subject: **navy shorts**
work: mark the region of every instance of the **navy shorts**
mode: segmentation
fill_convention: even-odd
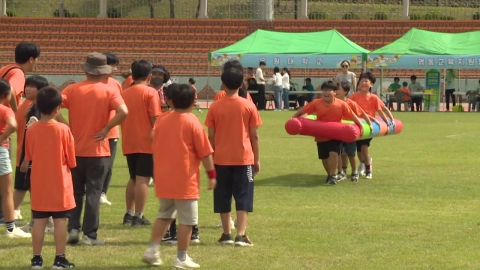
[[[220,165],[215,165],[217,176],[217,184],[214,190],[214,213],[231,213],[232,195],[235,201],[237,211],[242,211],[253,212],[254,188],[253,165],[228,166]]]
[[[30,167],[26,173],[21,172],[19,167],[18,166],[16,167],[14,183],[14,188],[15,190],[26,191],[30,190],[30,177],[31,171]]]
[[[327,159],[329,158],[330,154],[330,152],[334,152],[338,154],[340,154],[342,146],[342,142],[337,140],[328,140],[330,141],[318,142],[317,143],[318,158],[322,160]]]
[[[136,153],[134,154],[127,154],[126,156],[130,179],[135,180],[136,176],[145,177],[153,177],[153,155],[151,154],[140,153]]]
[[[342,144],[342,153],[346,153],[345,154],[350,157],[355,157],[356,155],[357,145],[356,147],[356,142],[352,142],[348,143],[344,142]]]
[[[363,145],[367,145],[365,146],[369,147],[372,139],[363,139],[365,140],[360,140],[356,141],[357,152],[361,152],[361,148]]]
[[[32,218],[35,219],[44,219],[52,217],[52,219],[59,219],[68,218],[68,213],[69,215],[70,210],[57,212],[52,212],[38,211],[32,210]]]

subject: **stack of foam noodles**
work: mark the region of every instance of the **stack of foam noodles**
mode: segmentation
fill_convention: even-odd
[[[363,126],[364,133],[360,137],[360,128],[351,121],[342,120],[342,123],[317,121],[316,119],[316,115],[309,115],[305,117],[292,118],[287,121],[285,125],[285,128],[288,134],[293,135],[301,135],[317,137],[321,137],[332,140],[338,140],[346,142],[352,142],[358,140],[397,134],[401,132],[403,128],[403,124],[399,119],[394,119],[395,127],[387,125],[384,120],[379,117],[375,118],[378,120],[379,124],[372,122],[373,131],[363,119],[360,120]]]

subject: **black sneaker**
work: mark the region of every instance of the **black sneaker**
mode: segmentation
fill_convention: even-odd
[[[328,176],[326,181],[328,184],[335,185],[337,184],[337,180],[335,175],[332,175]]]
[[[52,267],[52,269],[65,269],[74,268],[75,266],[74,264],[69,262],[65,257],[56,257],[54,263]]]
[[[351,174],[351,181],[354,182],[358,182],[359,176],[358,174]]]
[[[229,245],[234,244],[234,241],[232,235],[230,234],[227,235],[222,233],[222,234],[219,240],[217,241],[221,244],[225,245]]]
[[[31,260],[31,269],[42,269],[43,267],[43,258],[40,256],[34,256]]]
[[[167,232],[163,238],[161,242],[164,243],[170,244],[174,245],[177,244],[177,238],[176,234],[172,234],[169,232]]]
[[[123,218],[123,225],[131,225],[132,223],[133,216],[129,215],[131,214],[126,213]]]
[[[200,242],[200,241],[199,237],[197,233],[192,233],[190,243],[193,244],[199,244]]]
[[[253,246],[253,244],[248,237],[249,236],[243,235],[245,236],[236,236],[235,241],[235,246]]]
[[[152,223],[143,216],[140,219],[138,216],[134,216],[131,223],[131,226],[143,226],[152,225]]]

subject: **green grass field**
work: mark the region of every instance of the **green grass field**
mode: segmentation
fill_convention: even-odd
[[[212,212],[212,193],[206,190],[206,177],[203,177],[200,205],[200,237],[203,244],[191,248],[189,254],[205,269],[380,269],[480,269],[478,242],[480,226],[478,212],[480,187],[477,155],[480,151],[478,121],[478,113],[395,113],[395,117],[403,121],[404,129],[401,134],[373,140],[371,151],[373,158],[373,180],[360,179],[359,183],[342,182],[335,186],[325,186],[325,176],[320,162],[316,157],[316,146],[311,137],[289,136],[284,130],[284,123],[294,112],[261,112],[264,124],[261,128],[261,172],[256,179],[255,207],[248,226],[248,233],[256,246],[247,248],[224,247],[216,243],[222,229],[215,228],[220,218]],[[68,247],[67,256],[81,269],[147,269],[140,260],[149,240],[151,227],[134,228],[121,226],[124,209],[124,191],[128,176],[125,159],[119,151],[115,162],[114,175],[108,196],[113,206],[101,206],[101,222],[99,236],[108,242],[105,247]],[[30,240],[9,240],[0,236],[0,269],[28,269],[32,252]],[[168,269],[177,251],[174,246],[161,246],[162,256],[167,265],[160,269]],[[47,267],[54,260],[53,236],[48,235],[44,252]],[[151,219],[155,217],[158,206],[152,187],[145,216]],[[23,218],[29,219],[29,205],[27,201],[22,207]],[[202,122],[205,117],[205,113],[197,115]]]
[[[389,20],[401,19],[402,13],[402,5],[388,4],[382,4],[368,0],[359,0],[356,4],[331,1],[309,1],[308,12],[325,12],[328,19],[341,19],[345,13],[354,12],[362,19],[373,19],[376,12],[384,12]],[[252,0],[216,0],[208,2],[208,13],[210,19],[252,19],[254,13]],[[446,16],[450,16],[458,20],[471,20],[473,14],[479,11],[472,3],[464,3],[460,1],[447,1],[451,5],[458,5],[458,7],[446,7],[444,1],[439,3],[444,6],[436,7],[433,0],[427,2],[431,5],[410,5],[410,14],[424,15],[431,12]],[[36,0],[13,0],[7,2],[7,9],[14,12],[18,16],[41,17],[52,17],[55,10],[59,8],[59,1],[55,0],[40,1]],[[109,8],[115,8],[123,17],[132,18],[150,18],[150,11],[147,0],[132,0],[130,1],[110,1]],[[71,13],[75,13],[82,17],[96,17],[99,13],[99,0],[64,0],[64,7]],[[175,0],[175,18],[186,19],[191,19],[195,18],[198,0]],[[275,19],[294,19],[294,0],[281,0],[279,6],[275,8]],[[164,0],[160,1],[154,0],[154,13],[156,18],[170,18],[170,1]],[[397,1],[389,1],[390,4]],[[277,0],[273,3],[278,4]]]

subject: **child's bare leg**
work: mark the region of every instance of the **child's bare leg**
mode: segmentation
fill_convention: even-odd
[[[151,241],[152,244],[160,244],[161,241],[167,230],[174,219],[165,219],[157,218],[154,223],[152,228]]]
[[[138,215],[142,216],[144,212],[147,199],[148,191],[148,185],[150,178],[151,177],[146,177],[136,176],[135,187],[134,199],[135,203],[135,214]]]
[[[338,153],[334,152],[329,152],[329,156],[326,161],[327,165],[327,173],[330,175],[335,175],[336,170],[338,165],[339,156]]]
[[[322,164],[324,168],[328,175],[329,174],[330,176],[329,171],[329,166],[328,159],[322,159]]]
[[[134,211],[135,207],[135,182],[131,179],[129,179],[128,183],[127,183],[125,196],[126,208],[127,212],[130,211]],[[134,214],[133,212],[132,215]]]
[[[228,213],[221,213],[220,216],[224,233],[224,234],[229,235],[231,234],[231,229],[232,229],[230,225],[231,218],[231,214],[230,212]],[[238,229],[239,224],[238,215],[238,211],[237,213],[237,231]]]
[[[350,165],[352,169],[352,174],[356,174],[357,173],[357,169],[356,158],[355,156],[348,156],[348,159],[350,163]]]
[[[36,255],[41,255],[42,253],[42,249],[44,241],[45,228],[48,220],[48,218],[45,218],[41,219],[35,219],[33,224],[32,233],[32,238],[33,254]],[[66,246],[66,228],[65,226],[64,230],[65,236],[64,243]]]
[[[339,155],[337,168],[339,173],[340,172],[342,171],[342,165],[343,165],[342,163],[343,159],[341,158],[341,154],[339,154]]]
[[[179,260],[184,261],[186,258],[187,253],[191,239],[192,229],[193,226],[189,225],[179,224],[177,239],[177,256]]]
[[[242,236],[243,236],[246,234],[246,230],[248,218],[248,212],[246,211],[237,211],[237,235]]]
[[[65,255],[66,246],[67,240],[67,223],[66,218],[61,218],[59,219],[53,219],[54,226],[55,228],[54,233],[54,237],[56,249],[56,254],[57,256],[61,255]]]
[[[11,223],[14,222],[14,208],[12,186],[12,177],[11,173],[6,175],[0,176],[0,191],[2,202],[2,212],[7,223]],[[7,225],[7,230],[11,230],[10,229]]]
[[[367,145],[362,145],[361,149],[363,150],[361,152],[362,156],[362,160],[364,161],[366,168],[366,172],[367,171],[370,169],[366,167],[368,166],[370,166],[370,162],[369,149]]]
[[[26,191],[22,190],[14,190],[13,193],[14,206],[14,210],[20,210],[20,207],[25,197],[26,193]]]
[[[341,161],[342,167],[341,169],[345,172],[347,171],[348,165],[348,157],[346,153],[345,152],[341,154]]]

